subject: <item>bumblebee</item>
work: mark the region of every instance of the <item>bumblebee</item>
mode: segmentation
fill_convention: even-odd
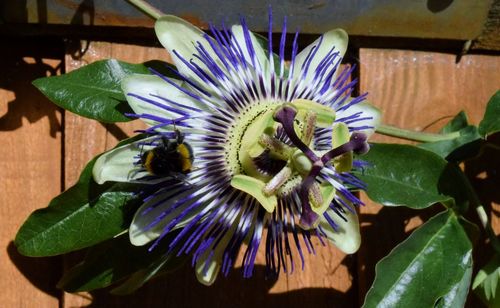
[[[186,174],[191,171],[193,160],[193,155],[192,148],[186,143],[184,143],[184,135],[177,129],[175,130],[176,136],[175,140],[170,140],[164,137],[162,137],[159,145],[154,148],[143,153],[141,157],[141,161],[142,165],[151,175],[162,176],[181,174]]]

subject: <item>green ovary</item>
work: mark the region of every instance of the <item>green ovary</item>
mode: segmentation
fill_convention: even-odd
[[[231,186],[253,196],[268,212],[273,212],[277,205],[278,198],[290,193],[299,187],[311,169],[312,163],[307,156],[295,147],[285,144],[273,136],[281,124],[272,119],[276,109],[281,107],[282,102],[263,102],[253,105],[242,112],[229,130],[225,148],[225,155],[228,168],[232,176]],[[296,108],[297,114],[294,120],[294,128],[297,135],[306,145],[310,147],[313,142],[312,133],[315,127],[328,127],[332,125],[335,119],[335,112],[330,108],[311,101],[300,99],[287,104]],[[334,191],[330,184],[322,183],[321,188],[321,195],[319,199],[325,201],[320,204],[312,197],[311,202],[314,211],[321,213],[327,209],[326,202],[331,202],[331,197]],[[284,165],[282,169],[272,174],[258,168],[255,162],[257,158],[262,159],[263,155],[266,159],[279,161]],[[336,142],[342,140],[344,138],[336,138]],[[342,131],[340,135],[345,135]]]

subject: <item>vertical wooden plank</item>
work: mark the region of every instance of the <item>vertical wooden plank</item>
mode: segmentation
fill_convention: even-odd
[[[65,185],[66,189],[73,185],[77,180],[80,173],[86,163],[96,155],[115,146],[118,141],[133,135],[133,131],[144,127],[140,121],[134,121],[126,123],[112,124],[104,124],[78,116],[69,112],[65,112],[65,159],[64,163],[65,167]],[[149,48],[131,45],[114,44],[105,42],[81,42],[81,47],[78,47],[80,42],[73,43],[67,46],[66,63],[66,73],[90,63],[103,59],[114,58],[133,63],[140,63],[152,59],[170,59],[162,48]],[[75,294],[64,293],[64,307],[84,306],[90,303],[92,297],[85,294]],[[88,48],[85,52],[77,57],[74,56],[73,50],[82,50],[84,45]],[[65,263],[72,263],[70,259]]]
[[[298,294],[292,298],[288,304],[291,307],[308,307],[309,305],[319,307],[347,307],[356,304],[356,292],[353,288],[354,277],[352,275],[356,269],[355,264],[356,258],[352,255],[347,255],[330,243],[326,243],[325,247],[316,236],[312,240],[315,253],[311,254],[305,253],[305,269],[296,268],[296,272],[287,277],[287,294]],[[298,258],[298,254],[295,254],[295,258]]]
[[[435,132],[461,110],[465,110],[471,122],[477,125],[482,117],[487,100],[497,90],[500,83],[500,58],[495,56],[475,55],[464,56],[459,63],[455,63],[456,56],[448,54],[411,51],[364,49],[360,49],[360,90],[370,92],[369,100],[384,111],[384,123],[409,129]],[[363,241],[359,255],[359,293],[361,302],[373,280],[375,263],[409,234],[403,234],[429,218],[432,213],[440,208],[417,212],[402,208],[384,208],[371,202],[365,196],[363,200],[368,204],[361,209],[361,216]],[[379,142],[402,142],[396,139],[377,135],[372,140]]]
[[[20,255],[12,242],[18,229],[32,211],[47,205],[51,198],[59,193],[61,188],[61,150],[60,113],[56,106],[49,102],[30,82],[35,79],[58,73],[57,66],[61,63],[62,47],[43,42],[53,47],[41,48],[38,42],[23,42],[15,40],[0,49],[0,60],[2,71],[0,78],[0,177],[1,183],[0,206],[0,217],[1,223],[0,234],[1,246],[4,254],[0,267],[1,278],[0,283],[0,302],[2,307],[57,307],[60,293],[55,287],[60,271],[61,258],[30,258]]]

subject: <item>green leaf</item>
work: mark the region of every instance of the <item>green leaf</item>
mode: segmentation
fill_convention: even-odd
[[[471,263],[471,266],[467,268],[461,280],[451,288],[447,294],[440,298],[434,307],[439,308],[447,307],[452,308],[459,307],[463,307],[470,289],[473,267]],[[475,245],[479,239],[480,233],[478,226],[466,220],[460,216],[459,221],[464,231],[468,236],[472,245]]]
[[[464,111],[460,111],[458,114],[443,127],[440,132],[443,134],[446,134],[455,132],[467,127],[469,125],[466,113]]]
[[[126,113],[133,113],[132,109],[128,105],[125,97],[121,89],[121,81],[123,77],[134,73],[145,74],[149,73],[148,67],[152,67],[157,68],[163,66],[157,61],[153,61],[142,64],[131,64],[112,59],[95,62],[63,75],[37,79],[33,83],[39,90],[53,102],[59,106],[76,114],[103,122],[113,123],[114,122],[123,122],[133,120],[123,115]]]
[[[392,250],[390,254],[381,260],[376,267],[376,278],[365,299],[364,307],[432,307],[436,305],[440,307],[460,307],[464,305],[466,296],[464,292],[470,284],[472,263],[472,244],[458,218],[452,211],[448,210],[437,215],[413,232],[407,239]]]
[[[21,254],[28,256],[51,256],[65,253],[93,245],[113,237],[128,228],[135,210],[140,204],[140,200],[134,196],[134,192],[138,189],[137,185],[122,183],[110,183],[106,185],[97,185],[92,178],[92,169],[96,159],[95,157],[85,168],[76,184],[52,200],[47,208],[37,210],[30,215],[18,232],[14,242]],[[142,137],[141,135],[122,141],[118,146],[134,141]]]
[[[450,161],[461,161],[476,156],[479,152],[482,141],[481,135],[478,132],[477,127],[468,124],[467,118],[465,113],[462,111],[450,121],[440,132],[444,134],[448,134],[458,132],[460,135],[455,138],[436,142],[424,143],[417,145],[421,148],[429,150]]]
[[[184,264],[188,257],[187,255],[176,256],[172,253],[167,255],[163,255],[152,262],[151,262],[145,267],[138,271],[133,274],[120,285],[117,287],[111,290],[110,294],[120,295],[124,295],[129,294],[134,292],[141,287],[147,282],[153,278],[172,272]]]
[[[497,91],[490,99],[487,105],[485,113],[483,119],[479,125],[479,132],[482,136],[486,138],[487,136],[499,131],[500,131],[500,91]]]
[[[451,207],[457,205],[462,208],[467,206],[467,196],[464,187],[460,170],[454,165],[449,164],[442,158],[433,153],[410,145],[388,144],[372,144],[369,152],[359,158],[370,164],[363,170],[355,170],[354,173],[367,184],[366,194],[374,201],[387,206],[405,206],[417,209],[425,208],[439,202]]]
[[[163,239],[157,247],[150,252],[147,246],[133,246],[130,242],[128,233],[90,248],[84,260],[79,264],[69,270],[58,283],[58,287],[69,292],[74,292],[89,291],[106,287],[118,281],[145,271],[152,265],[162,261],[162,270],[172,269],[180,264],[183,258],[167,254],[169,242],[180,232],[174,232]],[[141,281],[141,285],[146,281]]]
[[[500,255],[496,254],[485,267],[480,270],[477,274],[474,280],[472,287],[476,295],[478,295],[488,307],[500,307],[500,289],[499,285],[500,273]]]
[[[463,307],[467,299],[467,295],[468,295],[471,282],[472,273],[473,269],[472,262],[471,266],[466,269],[461,280],[456,283],[449,291],[449,292],[439,299],[438,300],[434,307],[437,308],[448,308]]]
[[[93,245],[110,238],[126,229],[131,220],[134,209],[139,205],[133,194],[134,188],[130,185],[115,182],[104,190],[98,189],[92,179],[92,168],[95,160],[87,165],[78,183],[51,201],[47,208],[37,210],[32,213],[20,229],[15,239],[15,243],[20,253],[29,256],[51,256],[65,253]]]

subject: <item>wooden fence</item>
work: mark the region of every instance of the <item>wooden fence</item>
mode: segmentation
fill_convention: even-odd
[[[373,279],[375,263],[408,235],[413,228],[426,220],[434,209],[418,212],[400,208],[383,208],[362,198],[367,204],[359,210],[363,241],[360,251],[353,255],[345,255],[332,246],[324,247],[316,240],[316,256],[306,256],[306,271],[298,270],[291,275],[281,275],[278,280],[265,280],[263,272],[264,253],[259,254],[255,276],[251,279],[243,279],[236,269],[226,278],[220,277],[213,287],[206,287],[197,283],[193,270],[187,266],[171,275],[150,282],[134,295],[122,297],[111,296],[105,290],[89,294],[70,294],[61,292],[55,286],[65,269],[74,262],[72,256],[44,258],[30,258],[19,255],[12,241],[18,228],[33,210],[47,205],[50,199],[75,182],[84,165],[91,157],[115,145],[118,140],[131,135],[141,124],[137,122],[114,125],[100,124],[61,110],[51,103],[30,84],[33,79],[72,70],[97,60],[111,57],[130,62],[141,62],[152,59],[167,59],[168,55],[163,49],[144,46],[102,42],[72,42],[51,38],[41,39],[9,38],[0,50],[0,187],[1,221],[0,236],[3,253],[0,265],[0,306],[7,307],[250,307],[359,307]],[[359,92],[369,92],[369,100],[384,111],[384,122],[410,129],[435,131],[460,110],[466,110],[472,123],[479,123],[489,97],[500,87],[500,57],[493,55],[464,55],[457,64],[457,55],[438,52],[384,49],[352,48],[347,62],[358,62]],[[464,167],[487,205],[491,205],[498,212],[500,208],[498,167],[500,163],[493,155],[490,161],[468,161]],[[492,220],[496,230],[500,233],[500,219],[495,215]],[[484,263],[487,259],[488,250],[477,251]],[[396,141],[385,137],[376,136],[375,141]],[[478,301],[471,297],[471,303]]]

